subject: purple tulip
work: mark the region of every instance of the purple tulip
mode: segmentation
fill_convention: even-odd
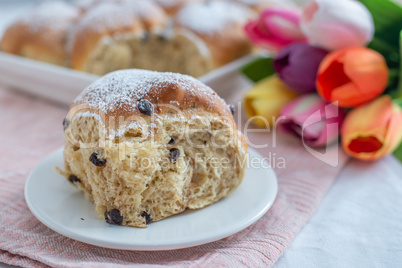
[[[297,43],[286,47],[278,53],[274,61],[274,68],[283,82],[291,89],[299,93],[310,93],[316,91],[315,83],[319,66],[319,65],[328,52],[322,49],[307,44]]]
[[[281,113],[282,119],[278,121],[278,129],[284,132],[292,135],[302,140],[303,143],[311,147],[325,146],[337,140],[342,122],[345,116],[345,112],[339,107],[333,103],[330,103],[324,100],[315,94],[309,94],[301,96],[283,107]]]

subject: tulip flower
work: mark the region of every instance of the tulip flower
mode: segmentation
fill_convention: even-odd
[[[300,24],[302,30],[310,44],[329,50],[335,50],[355,46],[365,46],[373,39],[374,31],[374,25],[372,16],[366,7],[358,1],[350,0],[314,0],[306,5],[302,13]]]
[[[300,43],[288,46],[279,52],[274,61],[274,68],[283,82],[291,89],[300,93],[307,93],[314,92],[316,89],[315,82],[319,65],[327,53],[327,51],[307,44]]]
[[[400,143],[402,139],[402,110],[399,106],[394,104],[388,95],[384,95],[376,100],[354,109],[348,114],[341,129],[342,141],[342,145],[344,149],[349,155],[362,160],[376,160],[394,151]]]
[[[339,101],[338,105],[342,107],[355,107],[370,101],[380,95],[385,89],[387,85],[389,72],[384,57],[379,53],[365,47],[355,47],[333,52],[327,55],[321,63],[319,67],[316,84],[318,93],[325,99],[332,102]]]
[[[245,111],[249,118],[251,118],[253,123],[262,128],[266,128],[268,124],[273,125],[275,121],[278,117],[281,109],[284,105],[298,96],[297,94],[289,90],[280,80],[275,74],[258,82],[251,90],[247,92],[244,98]]]
[[[315,94],[308,94],[299,97],[283,107],[280,114],[282,119],[278,121],[278,129],[285,133],[292,135],[302,140],[307,145],[311,147],[325,146],[337,141],[339,134],[339,130],[345,115],[344,111],[335,104],[327,102]]]
[[[263,10],[258,19],[257,19],[246,24],[245,29],[246,33],[252,42],[257,46],[267,49],[271,49],[278,50],[294,42],[307,42],[299,27],[300,14],[301,13],[295,10],[276,8],[271,7]]]

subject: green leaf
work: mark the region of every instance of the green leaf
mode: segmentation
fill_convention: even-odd
[[[257,82],[275,73],[275,71],[273,65],[273,58],[265,57],[261,57],[263,58],[259,58],[252,62],[246,65],[241,68],[241,72],[251,80],[254,82]]]
[[[400,50],[400,59],[399,74],[399,78],[398,93],[398,97],[401,98],[402,98],[402,29],[399,34]]]
[[[390,68],[398,68],[399,66],[400,58],[399,51],[398,47],[391,44],[386,41],[380,37],[376,33],[376,35],[368,46],[369,48],[377,51],[384,56],[385,59],[387,64]]]
[[[389,0],[360,0],[361,3],[365,5],[372,15],[375,27],[375,33],[373,41],[369,45],[369,47],[381,53],[385,58],[389,67],[391,68],[398,67],[400,59],[399,48],[399,34],[402,28],[402,7],[394,2]]]
[[[399,96],[398,85],[399,78],[400,74],[399,75],[400,71],[399,68],[390,68],[389,71],[389,75],[388,84],[387,88],[384,93],[390,95],[392,99],[393,98],[397,98]]]
[[[402,95],[401,97],[392,99],[393,102],[398,105],[402,108]]]
[[[396,150],[395,150],[393,154],[395,155],[398,160],[402,163],[402,142]]]
[[[361,3],[365,5],[370,12],[372,14],[375,26],[375,30],[378,31],[384,30],[392,25],[397,25],[401,26],[400,22],[402,21],[402,7],[396,3],[390,0],[360,0]],[[395,36],[394,36],[390,38],[395,38]]]

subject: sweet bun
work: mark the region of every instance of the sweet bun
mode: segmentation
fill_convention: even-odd
[[[68,32],[73,23],[79,18],[80,13],[78,9],[72,6],[62,2],[45,2],[26,14],[22,17],[11,24],[6,30],[0,43],[0,48],[2,51],[54,64],[63,66],[67,65],[68,60],[65,47],[67,40]]]
[[[211,89],[197,80],[186,75],[139,70],[124,70],[110,73],[92,84],[81,93],[73,103],[64,122],[66,140],[64,153],[65,169],[61,173],[84,193],[95,205],[96,212],[109,223],[140,227],[146,227],[149,222],[160,220],[188,209],[198,209],[209,205],[233,192],[243,179],[245,169],[244,162],[247,151],[247,146],[241,133],[237,131],[231,110],[224,101]]]
[[[205,1],[201,0],[156,0],[148,1],[132,0],[79,0],[70,5],[62,2],[45,3],[35,9],[26,16],[12,24],[6,31],[0,45],[3,51],[50,63],[67,66],[77,70],[102,75],[115,70],[133,68],[182,73],[197,77],[251,52],[252,47],[244,32],[243,27],[246,22],[255,16],[253,9],[244,4],[226,0]]]
[[[201,43],[207,47],[208,54],[205,58],[209,67],[205,72],[212,70],[251,52],[251,44],[245,36],[243,27],[246,22],[254,16],[252,10],[244,6],[228,1],[212,1],[187,5],[179,11],[176,17],[177,25],[179,29],[184,29],[195,34],[201,41],[193,39],[193,43]],[[187,37],[191,40],[190,36]]]
[[[174,14],[183,7],[188,4],[205,1],[203,0],[152,0],[162,7],[168,14],[172,15]]]
[[[187,74],[198,77],[207,72],[251,52],[251,45],[244,34],[243,25],[253,14],[250,8],[233,3],[217,1],[184,5],[173,17],[169,17],[160,6],[150,1],[132,2],[122,1],[118,2],[114,1],[97,5],[86,14],[78,24],[72,36],[72,68],[101,75],[117,69],[131,68],[148,69],[159,71],[169,71]]]
[[[119,69],[130,68],[135,57],[131,45],[133,43],[141,42],[150,33],[154,33],[165,27],[167,23],[167,17],[162,9],[158,6],[148,1],[140,1],[133,3],[126,1],[121,2],[109,1],[96,5],[86,13],[73,30],[71,44],[71,56],[72,68],[101,75]]]

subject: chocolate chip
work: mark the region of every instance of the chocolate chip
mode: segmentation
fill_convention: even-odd
[[[174,145],[175,143],[174,139],[172,137],[171,140],[167,143],[170,145]]]
[[[140,216],[145,218],[146,222],[146,224],[148,224],[152,222],[153,221],[151,217],[151,215],[144,211]]]
[[[63,128],[64,130],[68,127],[70,122],[69,121],[67,118],[64,118],[63,121]]]
[[[69,179],[72,183],[77,182],[81,183],[79,182],[81,182],[80,179],[79,179],[75,176],[71,175],[69,178]]]
[[[153,106],[148,100],[144,99],[140,99],[138,102],[137,106],[140,112],[146,115],[151,116],[153,110]]]
[[[100,166],[104,166],[106,163],[106,159],[99,159],[98,157],[98,153],[94,152],[95,153],[92,153],[89,159],[94,165],[100,167]]]
[[[82,219],[84,222],[85,219],[81,217],[81,221]]]
[[[104,215],[105,217],[106,222],[110,224],[114,224],[121,225],[121,224],[123,220],[123,216],[121,216],[120,211],[116,209],[112,209],[109,213],[109,211],[106,211]]]
[[[229,106],[230,112],[231,110],[232,115],[234,115],[235,111],[235,106],[231,104]]]
[[[185,207],[185,210],[189,210],[189,207]]]
[[[171,160],[173,164],[175,164],[180,155],[180,150],[176,148],[172,148],[174,149],[170,149],[169,155],[170,159]]]

